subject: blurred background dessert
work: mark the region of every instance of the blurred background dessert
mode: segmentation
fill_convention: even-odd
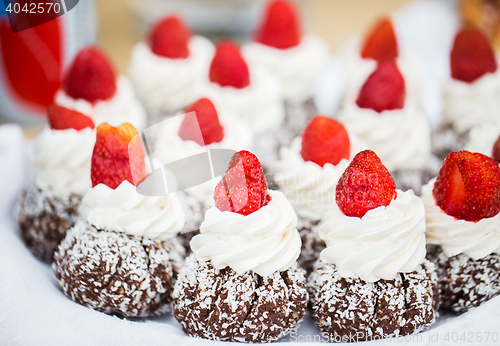
[[[249,39],[258,24],[259,16],[265,4],[265,0],[148,0],[144,1],[132,0],[125,1],[115,0],[87,0],[78,4],[73,10],[53,21],[38,27],[37,31],[43,40],[48,40],[54,46],[64,50],[53,71],[53,76],[47,76],[35,68],[30,74],[40,74],[38,85],[43,85],[43,96],[34,99],[28,95],[28,107],[21,112],[13,108],[10,94],[0,87],[0,123],[11,122],[22,122],[26,133],[30,138],[42,128],[45,117],[45,109],[52,100],[51,94],[58,89],[58,82],[62,77],[62,72],[72,60],[79,49],[88,44],[94,43],[107,54],[119,73],[126,73],[133,47],[142,40],[153,23],[168,13],[178,13],[184,18],[194,33],[203,35],[215,41],[221,38],[230,38],[242,43]],[[399,8],[410,0],[358,0],[349,2],[338,0],[296,0],[302,14],[302,19],[305,30],[320,37],[328,43],[332,52],[335,52],[353,36],[366,32],[377,18]],[[2,68],[2,78],[19,70],[30,60],[15,59],[23,49],[22,44],[15,49],[14,35],[10,32],[6,14],[1,8],[0,13],[0,41],[2,45],[2,57],[7,58],[9,54],[17,65]],[[42,34],[59,29],[57,37],[46,37]],[[23,32],[28,33],[31,29]]]

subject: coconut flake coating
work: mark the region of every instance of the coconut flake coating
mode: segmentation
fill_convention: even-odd
[[[173,310],[174,316],[181,325],[185,333],[191,336],[221,341],[254,342],[272,342],[298,329],[304,315],[308,300],[304,271],[295,265],[286,271],[274,273],[265,277],[260,276],[250,271],[239,275],[229,267],[219,270],[212,266],[210,262],[198,262],[193,254],[186,259],[186,265],[180,272],[173,293]]]
[[[23,192],[20,196],[15,209],[15,214],[18,221],[21,237],[31,252],[37,257],[50,263],[53,259],[53,255],[66,233],[75,223],[80,216],[79,209],[82,198],[80,195],[72,194],[66,197],[59,197],[49,190],[40,190],[34,184],[30,184]]]
[[[320,238],[318,233],[317,228],[319,221],[300,217],[298,217],[298,223],[297,228],[299,232],[301,239],[302,243],[300,256],[297,261],[300,267],[306,270],[307,276],[312,272],[314,264],[319,257],[320,252],[326,247],[325,242]]]
[[[454,151],[459,151],[464,149],[469,137],[469,132],[460,133],[453,128],[450,124],[442,124],[432,131],[431,136],[431,141],[432,153],[440,159],[444,160],[446,156],[450,153]]]
[[[79,222],[74,227],[70,229],[54,255],[54,262],[52,266],[59,284],[66,296],[79,303],[92,309],[125,317],[144,317],[163,314],[170,310],[171,294],[178,268],[182,265],[183,247],[174,239],[167,242],[161,243],[146,238],[119,233],[98,230],[87,223]]]
[[[181,202],[184,212],[186,216],[186,221],[184,226],[179,233],[177,238],[184,247],[187,254],[191,253],[191,249],[189,243],[192,237],[199,234],[199,230],[200,226],[204,219],[204,215],[206,211],[211,207],[206,201],[196,196],[187,193],[181,190],[177,195]]]
[[[315,265],[315,269],[308,279],[308,287],[312,312],[317,327],[323,333],[328,333],[335,340],[353,337],[357,341],[363,341],[381,338],[404,336],[419,332],[434,322],[437,312],[439,295],[434,264],[426,260],[411,273],[399,273],[394,280],[381,280],[371,283],[366,282],[358,278],[342,278],[337,271],[335,265],[322,262],[318,260]]]
[[[473,260],[464,254],[459,254],[451,257],[447,257],[440,247],[436,245],[436,251],[433,257],[436,263],[441,293],[441,306],[442,308],[451,310],[459,314],[465,313],[471,308],[479,306],[489,300],[500,294],[500,255],[494,253],[477,260]]]
[[[392,177],[393,177],[396,184],[396,188],[405,191],[412,189],[416,195],[421,195],[421,190],[422,186],[428,183],[428,181],[437,176],[442,164],[442,160],[434,155],[430,155],[432,156],[425,162],[421,168],[417,169],[405,169],[397,170],[391,173]]]

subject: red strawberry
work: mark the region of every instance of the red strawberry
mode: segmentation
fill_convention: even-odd
[[[262,207],[268,204],[271,198],[268,193],[267,184],[263,174],[261,165],[255,155],[247,151],[240,151],[233,156],[229,164],[228,169],[221,180],[217,185],[215,189],[214,196],[215,205],[219,210],[235,212],[244,215],[250,214],[258,210]]]
[[[339,163],[341,159],[348,159],[350,155],[350,143],[348,134],[344,126],[339,122],[329,117],[318,115],[313,118],[306,127],[302,136],[302,147],[301,152],[302,158],[306,161],[311,161],[316,163],[322,167],[327,163],[335,165]]]
[[[497,68],[497,64],[494,53],[487,39],[479,29],[471,27],[463,29],[456,35],[450,57],[451,71],[452,78],[470,83],[489,72],[495,72]]]
[[[359,107],[372,109],[379,113],[385,110],[401,109],[404,107],[405,99],[405,81],[394,61],[388,61],[379,63],[376,69],[368,78],[362,87],[356,102]]]
[[[300,25],[300,21],[297,9],[293,3],[289,1],[279,0],[269,1],[266,9],[265,14],[256,33],[255,41],[266,45],[280,49],[286,49],[296,46],[300,43],[302,35]]]
[[[194,141],[200,145],[208,145],[213,143],[222,141],[224,137],[224,129],[221,125],[214,105],[208,98],[201,98],[186,108],[184,113],[195,112],[196,114],[197,123],[194,117],[185,117],[179,129],[178,135],[185,141],[191,140]],[[201,131],[202,138],[200,139],[198,127]]]
[[[250,85],[250,79],[248,66],[242,56],[238,46],[231,41],[222,41],[216,45],[216,52],[211,64],[209,74],[210,81],[217,83],[222,86],[229,86],[240,89]]]
[[[434,187],[433,192],[436,202],[442,210],[448,214],[457,218],[469,221],[478,221],[484,218],[494,217],[500,210],[500,168],[497,162],[483,154],[466,151],[451,152],[445,159],[437,177]]]
[[[91,174],[92,186],[102,183],[113,189],[120,185],[123,181],[127,180],[133,184],[138,182],[146,175],[145,156],[137,131],[133,126],[127,123],[123,124],[118,127],[114,127],[106,123],[102,123],[97,128],[96,142],[93,151],[91,163]]]
[[[116,91],[116,75],[114,70],[107,58],[101,51],[94,47],[90,46],[83,49],[78,53],[66,74],[63,84],[63,88],[68,95],[76,99],[82,98],[90,102],[94,102],[100,100],[106,100],[112,97]]]
[[[191,34],[190,30],[180,17],[173,15],[172,16],[168,16],[162,19],[154,25],[149,35],[149,42],[152,52],[158,55],[174,59],[181,59],[189,57],[189,49],[188,45]]]
[[[382,206],[387,206],[396,196],[396,186],[392,177],[377,155],[372,150],[366,150],[357,154],[341,177],[336,187],[336,202],[341,211],[347,216],[361,218],[370,210]]]
[[[58,130],[72,129],[79,130],[86,128],[95,128],[93,120],[85,115],[77,111],[73,110],[55,104],[51,104],[48,109],[48,121],[51,129]]]
[[[372,59],[380,62],[392,60],[398,57],[398,45],[394,29],[391,20],[388,18],[383,18],[372,30],[364,42],[361,52],[361,56],[365,59]]]
[[[498,163],[500,163],[500,135],[497,140],[495,142],[493,146],[492,153],[492,158]]]

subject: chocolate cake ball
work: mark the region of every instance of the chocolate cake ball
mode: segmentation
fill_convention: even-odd
[[[182,191],[176,194],[180,200],[186,216],[186,221],[184,226],[178,235],[178,239],[185,249],[186,254],[192,253],[189,246],[189,242],[193,236],[199,233],[199,228],[204,218],[205,211],[210,207],[205,203],[195,196],[194,196]]]
[[[58,197],[49,190],[40,190],[32,183],[21,195],[15,208],[15,212],[19,225],[21,237],[33,254],[44,261],[51,262],[53,258],[53,254],[64,237],[68,229],[72,227],[80,216],[79,211],[79,207],[82,197],[73,193],[67,197]]]
[[[394,280],[386,280],[382,279],[375,282],[366,282],[358,278],[345,278],[341,277],[333,264],[328,264],[318,260],[315,265],[315,269],[308,279],[308,285],[313,316],[317,327],[323,333],[328,333],[332,340],[351,341],[350,337],[354,337],[355,341],[363,341],[383,338],[409,335],[421,331],[432,323],[437,315],[436,311],[439,303],[439,296],[434,264],[426,260],[411,273],[400,273]]]
[[[101,231],[84,222],[78,222],[74,227],[70,229],[54,255],[53,268],[60,286],[66,296],[79,303],[90,308],[106,313],[126,317],[143,317],[163,314],[170,310],[171,294],[174,282],[178,269],[182,264],[183,256],[183,248],[175,239],[168,242],[161,243],[142,237],[113,232]]]
[[[218,270],[209,262],[198,262],[193,254],[186,259],[186,265],[181,271],[175,285],[173,307],[174,317],[180,322],[185,333],[191,336],[221,341],[256,342],[272,342],[297,329],[304,315],[308,300],[304,272],[295,265],[283,272],[276,272],[269,276],[263,277],[252,272],[246,272],[240,275],[228,267]]]
[[[461,314],[468,311],[470,308],[479,306],[485,302],[500,294],[500,255],[494,253],[477,260],[474,260],[463,254],[459,254],[451,257],[447,257],[440,247],[436,247],[438,252],[434,256],[436,263],[441,293],[441,307],[455,312]]]
[[[391,173],[392,177],[393,177],[396,184],[396,188],[400,189],[404,191],[411,189],[415,192],[416,195],[421,195],[421,189],[423,185],[427,184],[429,180],[430,180],[437,175],[442,164],[442,160],[435,155],[431,155],[431,156],[420,169],[410,169],[398,170]]]
[[[317,229],[316,229],[319,223],[319,221],[298,217],[297,229],[299,232],[302,242],[301,251],[300,256],[297,261],[300,267],[306,270],[307,276],[312,272],[314,264],[318,258],[320,253],[326,246],[325,242],[319,237]]]
[[[442,160],[451,152],[463,150],[468,140],[469,135],[468,132],[460,133],[453,128],[451,124],[441,124],[436,128],[432,131],[431,135],[432,149],[432,153]]]

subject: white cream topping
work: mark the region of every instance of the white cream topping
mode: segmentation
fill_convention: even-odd
[[[193,141],[185,141],[178,136],[178,131],[183,120],[183,116],[176,116],[165,121],[161,127],[155,147],[154,157],[164,164],[168,164],[181,159],[204,152],[208,149],[232,149],[236,151],[245,150],[252,150],[253,140],[253,134],[246,124],[233,114],[223,110],[215,104],[221,125],[224,129],[224,137],[221,142],[217,142],[206,146],[201,146],[197,143]],[[213,200],[213,191],[220,178],[215,178],[210,181],[185,190],[189,194],[197,196],[201,199],[205,199],[210,204]]]
[[[139,131],[143,129],[146,125],[146,111],[135,95],[132,85],[127,77],[120,75],[117,79],[117,87],[115,95],[110,100],[101,100],[94,103],[89,102],[83,99],[75,99],[66,94],[63,89],[59,89],[55,96],[55,103],[66,108],[72,109],[82,113],[92,118],[96,126],[104,122],[116,127],[124,123],[130,123]]]
[[[356,135],[367,144],[369,148],[375,151],[389,171],[393,171],[401,169],[416,169],[420,167],[429,159],[431,152],[430,126],[422,112],[412,102],[405,102],[403,109],[387,110],[380,113],[368,108],[361,108],[355,103],[360,90],[346,97],[344,106],[339,115],[339,120],[345,125],[348,130]]]
[[[452,124],[459,132],[464,132],[477,125],[497,122],[499,117],[498,110],[500,107],[500,99],[498,96],[500,93],[500,67],[495,72],[486,74],[471,83],[464,82],[450,78],[443,89],[443,120]],[[500,58],[497,58],[498,64],[500,64]]]
[[[139,98],[150,111],[174,112],[190,104],[201,92],[203,77],[208,75],[209,68],[215,49],[212,43],[207,39],[201,36],[193,36],[189,42],[189,56],[184,59],[172,59],[154,54],[145,42],[140,42],[133,48],[129,71],[129,75]]]
[[[37,136],[34,147],[34,180],[37,187],[42,190],[51,189],[56,194],[60,196],[68,196],[73,193],[74,194],[82,195],[91,188],[90,170],[92,153],[95,142],[96,136],[95,130],[88,128],[78,131],[73,129],[61,130],[53,130],[46,126]]]
[[[414,195],[412,190],[405,191],[397,190],[397,197],[387,206],[382,206],[368,211],[362,218],[345,216],[335,202],[332,209],[324,214],[319,229],[319,237],[325,241],[327,246],[320,254],[320,258],[323,262],[335,264],[339,273],[343,277],[358,277],[367,282],[374,282],[380,279],[392,280],[399,273],[405,273],[412,272],[423,260],[426,254],[425,243],[425,213],[424,206],[420,198]]]
[[[320,220],[322,214],[328,210],[335,201],[336,191],[336,186],[340,177],[348,166],[353,157],[360,151],[367,149],[367,145],[354,135],[349,135],[351,146],[351,150],[349,160],[343,158],[336,166],[328,163],[322,167],[315,163],[310,161],[304,161],[300,153],[302,141],[302,137],[296,137],[289,148],[285,147],[280,147],[280,160],[275,165],[277,173],[273,176],[276,182],[295,210],[298,216],[315,220]]]
[[[221,87],[218,83],[213,83],[207,80],[205,83],[205,91],[209,98],[215,101],[225,109],[232,112],[241,118],[251,129],[256,134],[262,134],[266,132],[274,131],[280,127],[285,117],[285,111],[281,86],[276,77],[265,68],[248,63],[250,74],[250,83],[247,87],[240,89],[232,87]]]
[[[174,238],[185,223],[185,216],[180,202],[176,196],[171,194],[167,196],[158,197],[146,196],[137,193],[135,186],[126,180],[114,190],[103,184],[99,184],[94,187],[84,196],[83,205],[87,213],[87,221],[98,229],[117,232],[123,232],[130,235],[139,236],[164,241]]]
[[[301,103],[312,97],[316,81],[319,75],[326,64],[330,55],[330,51],[326,42],[322,39],[313,35],[304,35],[299,45],[286,49],[279,49],[256,42],[247,43],[243,48],[243,53],[247,60],[265,66],[279,78],[282,86],[285,99],[290,102]]]
[[[210,261],[215,267],[220,269],[229,266],[239,274],[251,270],[260,275],[267,276],[277,271],[283,271],[291,267],[296,261],[299,256],[301,247],[301,241],[297,228],[297,217],[292,207],[282,193],[278,191],[270,191],[272,199],[269,204],[255,212],[246,216],[231,212],[222,212],[215,207],[210,208],[205,215],[205,220],[200,227],[200,234],[192,238],[190,245],[198,261]]]
[[[500,254],[500,213],[492,217],[482,219],[476,222],[461,220],[447,214],[438,206],[432,193],[436,179],[435,177],[422,187],[422,199],[425,205],[426,221],[426,233],[428,243],[441,246],[445,254],[449,257],[462,253],[475,260],[482,258],[492,253]]]
[[[465,149],[472,152],[477,152],[491,157],[494,144],[500,135],[500,122],[494,123],[487,123],[473,127],[469,133],[469,137]]]

